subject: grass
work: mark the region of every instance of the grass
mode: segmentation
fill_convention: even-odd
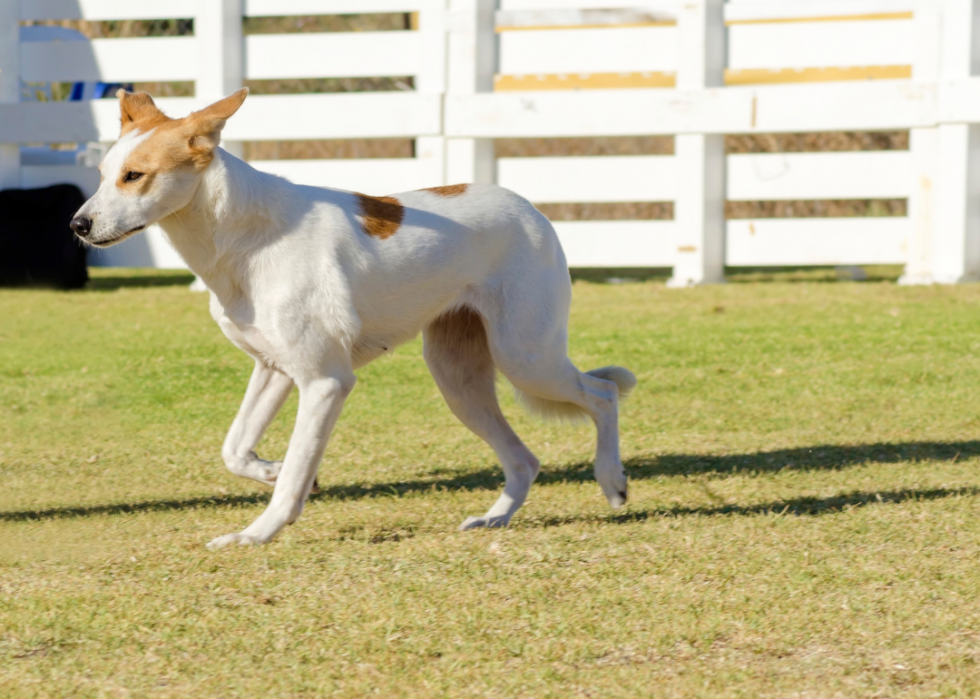
[[[505,412],[547,466],[510,530],[456,533],[459,521],[490,506],[503,480],[489,450],[454,421],[427,375],[417,341],[363,370],[320,469],[321,488],[300,520],[268,547],[207,552],[204,542],[248,524],[267,502],[267,490],[226,473],[218,452],[250,370],[250,361],[225,341],[208,315],[206,297],[185,291],[186,276],[99,273],[84,293],[7,289],[0,293],[0,690],[4,697],[441,696],[629,697],[652,696],[976,696],[980,691],[980,516],[980,286],[904,288],[888,283],[770,282],[674,291],[657,280],[614,284],[577,281],[571,327],[571,355],[583,369],[616,362],[634,369],[642,383],[622,412],[622,442],[632,481],[628,508],[610,513],[590,474],[591,429],[543,425],[520,413],[504,389]],[[295,405],[294,395],[259,450],[266,456],[283,454]]]

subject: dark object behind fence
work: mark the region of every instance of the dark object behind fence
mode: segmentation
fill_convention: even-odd
[[[64,289],[82,288],[88,280],[85,248],[68,227],[70,220],[86,199],[75,185],[63,184],[39,189],[15,189],[0,191],[0,286],[52,286]]]

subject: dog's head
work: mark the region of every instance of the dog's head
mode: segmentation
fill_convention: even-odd
[[[75,234],[95,247],[105,247],[119,242],[186,206],[190,201],[206,168],[213,158],[225,123],[241,106],[248,92],[242,90],[182,119],[170,119],[158,109],[149,94],[118,91],[121,110],[121,135],[100,166],[101,182],[96,194],[77,212],[70,225]]]

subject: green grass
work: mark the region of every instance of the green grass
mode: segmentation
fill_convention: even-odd
[[[748,282],[675,292],[652,280],[628,285],[576,281],[571,327],[571,356],[582,369],[618,363],[635,370],[641,384],[622,412],[622,444],[632,484],[627,509],[611,513],[590,473],[592,429],[545,425],[521,414],[502,386],[506,412],[546,467],[510,530],[457,533],[458,523],[492,504],[503,479],[490,451],[453,419],[428,376],[416,341],[362,370],[319,472],[322,489],[299,520],[268,547],[206,551],[208,539],[245,527],[263,508],[269,492],[224,470],[218,451],[250,372],[250,361],[225,341],[207,313],[206,297],[185,291],[186,276],[101,273],[86,292],[0,291],[0,695],[5,697],[442,696],[544,697],[741,696],[976,696],[980,691],[980,286],[903,288],[888,283]],[[259,450],[266,457],[283,454],[296,405],[294,395]]]

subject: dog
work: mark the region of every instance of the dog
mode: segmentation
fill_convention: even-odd
[[[499,186],[479,184],[445,186],[379,197],[335,189],[301,186],[256,170],[219,147],[222,129],[247,98],[246,88],[180,120],[165,117],[148,94],[120,91],[121,135],[100,166],[102,183],[69,224],[77,236],[94,248],[114,245],[156,223],[210,292],[210,313],[228,339],[256,361],[243,401],[221,449],[230,472],[275,487],[267,509],[243,531],[214,538],[208,548],[266,543],[299,517],[312,488],[328,437],[355,382],[355,370],[422,333],[426,362],[452,413],[495,451],[505,474],[504,492],[484,516],[466,518],[460,529],[506,526],[526,498],[541,466],[503,417],[495,392],[496,369],[508,378],[525,407],[547,418],[591,418],[598,430],[594,474],[612,508],[622,507],[627,498],[627,482],[619,452],[618,404],[637,383],[629,370],[612,366],[581,373],[566,356],[571,286],[566,260],[553,226],[530,202]],[[295,384],[299,392],[298,414],[283,462],[259,459],[255,448]]]

